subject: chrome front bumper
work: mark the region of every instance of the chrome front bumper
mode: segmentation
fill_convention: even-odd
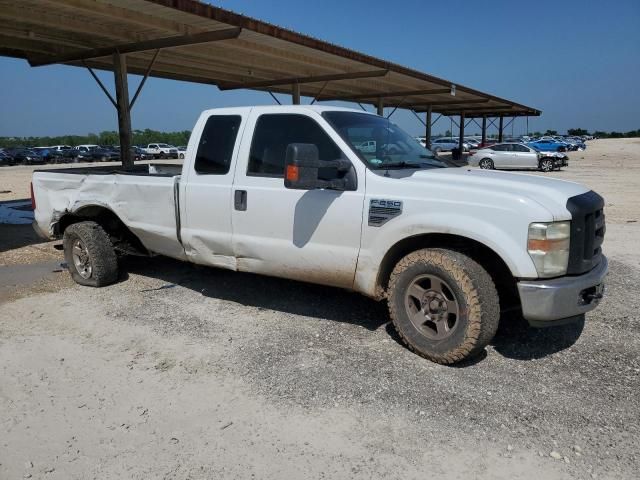
[[[601,261],[594,269],[587,273],[579,276],[568,276],[547,280],[521,281],[517,283],[524,317],[532,326],[548,326],[583,317],[585,313],[594,309],[599,303],[604,293],[604,279],[608,271],[608,260],[603,256]]]

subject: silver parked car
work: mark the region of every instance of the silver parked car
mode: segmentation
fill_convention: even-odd
[[[440,138],[431,140],[431,151],[437,154],[441,152],[450,151],[454,148],[458,148],[458,138],[452,137],[444,137]],[[464,151],[469,151],[469,144],[463,141],[463,147]]]
[[[482,148],[469,158],[468,162],[470,166],[477,166],[483,169],[533,169],[547,172],[568,165],[568,158],[566,154],[558,152],[541,152],[529,146],[519,143],[501,143]]]

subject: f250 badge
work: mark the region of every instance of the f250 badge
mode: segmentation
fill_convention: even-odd
[[[396,217],[402,213],[402,201],[383,199],[371,199],[370,203],[368,225],[378,227],[383,225],[393,218]]]

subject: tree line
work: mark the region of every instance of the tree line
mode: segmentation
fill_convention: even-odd
[[[567,134],[573,136],[591,135],[598,138],[627,138],[640,137],[640,129],[624,132],[610,131],[612,132],[600,131],[595,131],[591,133],[588,130],[580,128],[572,128],[567,130]],[[547,130],[543,133],[539,132],[528,133],[531,136],[539,137],[545,135],[549,136],[552,135],[558,135],[557,130]]]
[[[64,145],[75,146],[84,144],[119,145],[119,136],[117,131],[104,131],[97,134],[93,133],[85,135],[72,135],[33,137],[0,137],[0,147],[8,148],[15,147],[40,147],[56,145]],[[177,146],[187,145],[191,132],[187,130],[174,132],[162,132],[149,129],[143,130],[133,130],[133,145],[145,145],[152,143],[165,143]],[[579,128],[567,129],[567,135],[592,135],[598,138],[617,138],[640,137],[640,129],[626,132],[613,132],[597,131],[591,133],[585,129]],[[546,132],[529,132],[530,136],[539,137],[545,135],[558,135],[557,130],[546,130]],[[452,136],[448,129],[444,136]]]
[[[0,137],[0,146],[5,148],[18,147],[40,147],[58,145],[64,145],[75,146],[85,144],[110,145],[119,145],[119,135],[117,131],[104,131],[97,134],[91,133],[84,135],[70,135],[33,137]],[[150,143],[165,143],[177,146],[183,145],[187,145],[191,132],[187,130],[175,132],[162,132],[149,129],[132,131],[133,136],[132,141],[133,145],[146,145]]]

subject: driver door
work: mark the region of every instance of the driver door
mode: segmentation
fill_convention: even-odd
[[[253,139],[242,142],[233,184],[232,241],[238,269],[247,271],[348,288],[352,287],[360,245],[364,195],[364,164],[351,161],[358,177],[356,189],[352,191],[341,191],[321,189],[307,191],[286,189],[284,185],[285,152],[290,143],[311,143],[318,147],[321,160],[334,160],[342,156],[347,158],[348,147],[318,113],[287,113],[281,108],[261,108],[253,110],[247,124],[247,132],[253,132]]]

